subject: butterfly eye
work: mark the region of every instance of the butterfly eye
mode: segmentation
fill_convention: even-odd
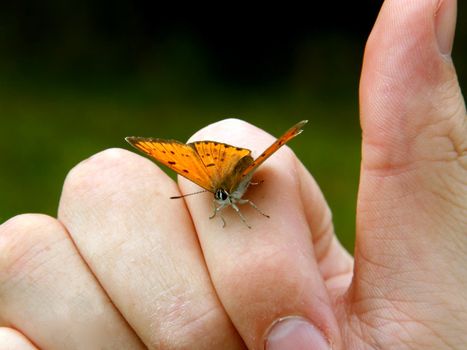
[[[215,193],[215,199],[221,201],[223,201],[227,200],[229,196],[227,192],[223,189],[218,189]]]

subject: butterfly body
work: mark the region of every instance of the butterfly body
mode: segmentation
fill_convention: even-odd
[[[242,220],[249,227],[237,204],[249,204],[265,216],[269,217],[260,211],[252,201],[242,198],[251,182],[252,176],[257,167],[289,140],[299,134],[307,121],[303,121],[296,124],[270,146],[257,158],[253,160],[250,150],[215,141],[199,141],[185,144],[175,140],[139,137],[127,137],[126,141],[136,148],[152,157],[206,190],[214,194],[214,212],[211,218],[222,211],[225,207],[230,206],[237,212]],[[225,220],[221,217],[225,226]]]

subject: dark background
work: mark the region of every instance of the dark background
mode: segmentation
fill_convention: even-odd
[[[0,141],[0,223],[14,215],[25,212],[40,212],[55,215],[63,181],[70,168],[90,155],[110,147],[128,147],[123,139],[128,134],[185,140],[200,127],[226,117],[242,118],[277,136],[297,121],[309,118],[306,132],[291,146],[320,184],[334,214],[336,231],[347,247],[352,247],[355,224],[355,205],[359,175],[360,135],[358,116],[358,84],[364,46],[382,1],[367,1],[321,4],[312,10],[290,3],[253,8],[250,4],[233,3],[218,7],[162,7],[155,2],[137,1],[49,1],[40,2],[24,1],[0,5],[0,117],[2,134]],[[461,2],[454,54],[461,85],[465,85],[466,27],[467,14]]]

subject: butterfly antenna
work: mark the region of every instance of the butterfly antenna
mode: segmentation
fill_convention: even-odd
[[[177,199],[193,195],[198,194],[205,192],[209,192],[206,190],[200,190],[202,191],[198,191],[193,193],[186,194],[179,196],[173,196],[169,198],[171,199]]]

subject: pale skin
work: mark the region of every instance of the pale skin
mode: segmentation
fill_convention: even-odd
[[[336,349],[461,349],[467,345],[467,128],[465,106],[450,56],[455,20],[455,0],[386,0],[366,46],[360,89],[362,157],[357,216],[356,248],[353,259],[339,244],[333,229],[330,211],[318,186],[290,149],[284,146],[259,169],[255,177],[265,182],[249,189],[245,196],[271,217],[266,219],[248,205],[240,206],[253,229],[248,229],[230,207],[222,212],[227,224],[224,229],[219,219],[209,220],[212,210],[211,193],[170,201],[169,196],[196,191],[199,187],[182,178],[178,185],[152,162],[132,152],[120,149],[106,150],[77,165],[66,177],[57,218],[36,214],[18,215],[0,227],[0,349],[263,349],[269,334],[269,349],[287,348],[285,340],[269,329],[278,319],[297,315],[313,325],[317,331],[294,348],[325,348],[327,341]],[[214,139],[260,152],[274,140],[259,128],[232,118],[210,125],[195,134],[191,140]],[[312,126],[312,122],[294,142],[299,143]]]

